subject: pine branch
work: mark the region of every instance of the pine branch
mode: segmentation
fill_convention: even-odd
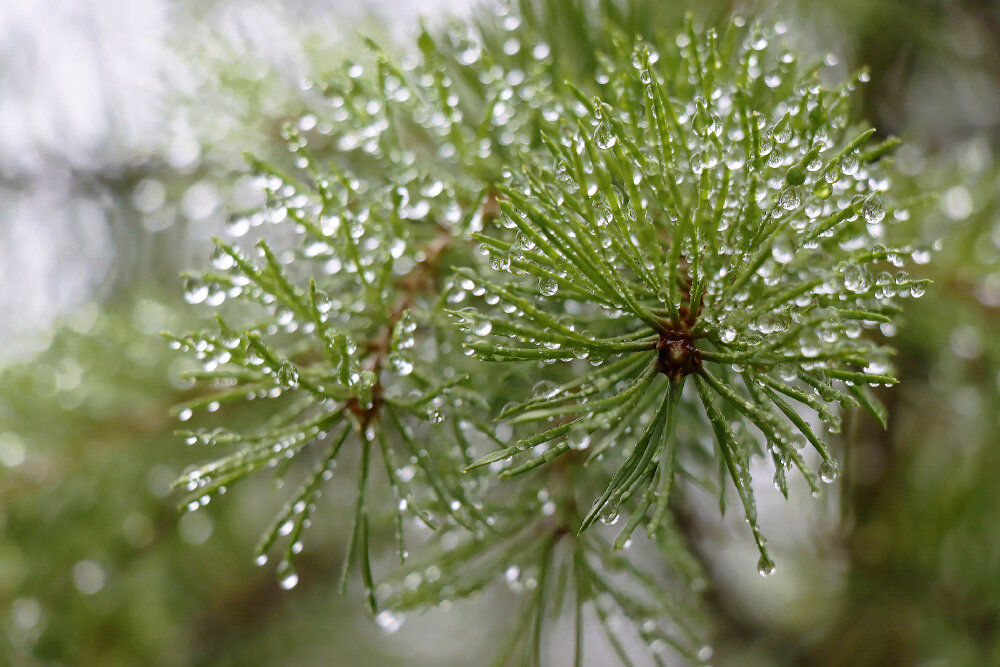
[[[893,139],[871,146],[873,131],[847,124],[848,97],[863,73],[832,90],[780,43],[782,29],[733,20],[722,32],[697,30],[690,18],[670,50],[633,38],[617,3],[603,3],[595,20],[584,2],[522,1],[519,13],[480,14],[476,24],[421,31],[414,51],[397,62],[369,40],[369,54],[315,84],[317,108],[283,132],[290,154],[285,166],[248,159],[267,202],[231,227],[239,236],[270,223],[252,258],[236,245],[217,240],[212,272],[188,277],[187,300],[217,309],[216,329],[167,338],[203,362],[191,377],[213,388],[177,409],[185,421],[197,410],[224,415],[234,403],[257,400],[262,423],[255,428],[201,428],[184,432],[190,443],[236,450],[192,469],[180,481],[192,510],[247,475],[271,467],[284,476],[312,457],[311,470],[260,543],[259,563],[287,537],[277,570],[285,588],[299,581],[293,564],[324,484],[348,447],[359,449],[344,579],[345,587],[357,559],[370,610],[385,631],[397,629],[404,613],[472,595],[503,579],[522,591],[523,611],[501,655],[539,663],[549,617],[573,613],[577,664],[582,664],[584,609],[591,610],[624,664],[642,644],[659,664],[673,656],[704,663],[691,587],[697,577],[672,520],[676,487],[691,482],[715,489],[724,510],[728,484],[734,486],[761,556],[757,569],[765,576],[775,569],[759,524],[750,474],[752,456],[770,457],[779,491],[788,495],[787,471],[796,467],[813,490],[837,477],[836,459],[802,410],[807,407],[832,433],[841,429],[837,407],[864,407],[885,424],[885,413],[866,387],[894,384],[888,349],[865,334],[893,321],[901,298],[921,295],[925,284],[898,270],[911,247],[885,245]],[[370,549],[385,526],[403,564],[408,521],[434,531],[420,558],[379,585]],[[667,576],[640,569],[626,552],[640,526],[667,567]],[[586,42],[596,47],[583,71],[552,54]],[[821,459],[817,477],[801,448],[808,442]],[[616,539],[602,533],[621,516],[628,517]],[[556,21],[571,20],[576,41],[567,41]],[[624,640],[616,618],[628,619],[634,639]]]

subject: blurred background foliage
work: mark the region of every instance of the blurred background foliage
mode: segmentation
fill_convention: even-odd
[[[191,390],[175,378],[184,367],[156,332],[185,329],[195,315],[181,301],[180,270],[205,264],[210,236],[224,230],[226,210],[247,205],[241,150],[267,155],[281,144],[279,127],[302,110],[303,77],[336,63],[358,45],[354,29],[403,45],[420,12],[437,22],[445,12],[468,13],[466,3],[287,3],[279,10],[266,3],[158,1],[140,4],[81,2],[74,9],[48,10],[35,1],[0,11],[0,250],[0,587],[0,663],[16,665],[477,664],[490,649],[490,625],[508,622],[516,601],[502,586],[456,611],[414,617],[391,637],[382,636],[355,599],[335,594],[343,531],[334,484],[300,563],[304,585],[282,592],[270,571],[251,563],[252,546],[282,499],[269,479],[250,479],[201,512],[181,515],[168,485],[191,459],[167,410]],[[763,521],[778,554],[778,575],[765,581],[755,576],[752,548],[732,517],[720,522],[708,498],[690,496],[684,528],[710,576],[716,665],[1000,665],[1000,278],[1000,4],[992,0],[857,0],[744,4],[718,0],[697,6],[698,17],[709,24],[738,10],[787,22],[790,40],[809,53],[836,53],[842,73],[866,63],[872,82],[859,90],[859,113],[881,131],[907,140],[896,158],[914,193],[934,193],[936,201],[901,223],[938,251],[918,271],[935,282],[922,299],[909,302],[895,337],[900,386],[883,394],[892,415],[888,432],[855,415],[839,446],[845,473],[830,498],[788,503],[761,489]],[[581,41],[579,4],[538,1],[537,18],[551,27],[553,54],[585,69],[600,45]],[[625,32],[673,35],[684,4],[636,0],[618,3],[617,22]],[[564,664],[558,637],[552,641],[552,665]]]

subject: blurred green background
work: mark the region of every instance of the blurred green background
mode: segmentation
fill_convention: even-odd
[[[168,0],[131,4],[93,0],[56,9],[31,0],[0,11],[0,340],[0,665],[471,665],[488,661],[495,631],[515,610],[514,595],[501,586],[461,608],[408,618],[399,632],[387,637],[363,614],[358,600],[334,592],[344,533],[335,484],[325,498],[300,565],[301,585],[282,592],[270,570],[253,564],[252,547],[283,499],[264,476],[236,486],[225,500],[194,514],[179,514],[169,484],[198,453],[185,450],[167,410],[191,390],[175,378],[186,366],[156,334],[163,329],[181,330],[205,313],[184,305],[178,273],[207,261],[208,238],[224,229],[226,208],[246,205],[240,152],[277,150],[280,125],[303,110],[302,78],[336,63],[356,46],[355,29],[403,44],[421,14],[468,13],[466,3],[251,3]],[[840,74],[866,63],[873,75],[857,96],[859,117],[907,142],[897,155],[904,189],[938,194],[935,203],[902,224],[937,253],[910,271],[935,280],[923,299],[909,302],[895,334],[900,385],[882,396],[890,408],[890,428],[884,432],[861,415],[852,415],[838,448],[846,470],[834,493],[787,503],[768,487],[760,490],[764,526],[778,555],[778,574],[765,581],[756,576],[752,548],[734,517],[721,522],[710,499],[691,496],[691,537],[711,576],[710,600],[716,665],[1000,665],[1000,163],[1000,3],[992,0],[842,0],[836,3],[778,1],[751,7],[719,0],[690,7],[706,22],[743,10],[788,23],[790,40],[809,53],[834,53]],[[683,5],[635,0],[646,34],[674,33]],[[567,663],[556,631],[550,649],[553,666]]]

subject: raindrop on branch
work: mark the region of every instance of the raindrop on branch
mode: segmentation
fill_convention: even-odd
[[[387,610],[383,610],[376,615],[375,620],[382,632],[386,634],[392,634],[399,630],[403,623],[404,617],[403,613],[394,612]]]
[[[757,565],[758,573],[763,577],[768,577],[774,574],[776,567],[774,562],[769,557],[762,555],[758,561]]]
[[[617,142],[617,138],[611,131],[606,123],[602,122],[596,128],[594,136],[594,141],[599,148],[606,150],[613,148]]]

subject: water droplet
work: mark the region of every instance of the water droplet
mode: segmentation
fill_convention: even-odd
[[[757,330],[762,334],[768,334],[787,329],[786,321],[778,314],[772,311],[763,313],[757,320],[756,323]]]
[[[285,590],[289,590],[293,588],[297,585],[299,578],[290,562],[284,560],[278,565],[277,572],[281,588]]]
[[[774,242],[772,249],[772,256],[776,262],[783,265],[790,263],[794,256],[791,244],[787,240],[779,239]]]
[[[251,224],[250,220],[246,217],[239,215],[227,218],[226,225],[226,230],[228,235],[233,238],[238,238],[243,236],[249,231]]]
[[[209,293],[209,288],[204,282],[197,278],[192,277],[187,279],[185,283],[185,288],[184,297],[187,302],[191,304],[198,304],[204,302]]]
[[[558,284],[556,280],[552,278],[544,278],[539,281],[538,290],[544,296],[552,296],[558,291]]]
[[[557,393],[558,387],[554,382],[546,380],[541,380],[533,386],[533,396],[536,398],[551,398]]]
[[[782,144],[788,143],[792,136],[792,130],[789,118],[786,116],[779,121],[774,127],[772,132],[772,136],[777,143]]]
[[[278,369],[277,377],[278,381],[283,387],[291,389],[298,386],[299,378],[299,370],[290,362],[285,360]]]
[[[742,153],[735,150],[733,150],[725,156],[726,167],[732,171],[740,170],[745,164],[745,159]]]
[[[737,333],[735,329],[731,327],[726,327],[720,331],[720,339],[725,343],[731,343],[737,338]]]
[[[866,200],[862,207],[862,214],[868,224],[876,224],[880,222],[884,219],[886,212],[885,203],[879,195],[873,195]]]
[[[376,623],[383,633],[388,634],[392,634],[399,630],[403,623],[404,619],[404,614],[387,610],[383,610],[376,615],[375,619]]]
[[[821,481],[828,484],[833,482],[837,479],[839,472],[836,462],[829,460],[824,460],[819,467],[819,474]]]
[[[505,580],[508,586],[512,591],[517,592],[521,591],[520,579],[520,569],[517,565],[512,565],[505,571]]]
[[[404,587],[410,590],[416,590],[420,586],[423,581],[423,575],[418,572],[410,572],[405,577],[403,581]]]
[[[770,155],[773,149],[774,145],[773,141],[768,137],[761,137],[760,143],[758,151],[759,155],[763,157]]]
[[[511,260],[510,254],[502,255],[498,253],[490,256],[490,263],[492,268],[497,271],[505,271],[509,269]]]
[[[789,211],[798,208],[801,202],[801,198],[797,189],[793,187],[787,187],[779,196],[778,204],[784,209]]]
[[[692,121],[692,125],[695,132],[703,137],[717,132],[717,128],[715,120],[702,103],[695,114]]]
[[[763,577],[768,577],[774,574],[776,567],[774,562],[769,557],[762,555],[758,561],[757,567],[759,574]]]
[[[568,443],[571,449],[578,451],[583,451],[589,448],[591,441],[591,436],[585,429],[578,425],[574,425],[568,433]]]
[[[871,285],[871,280],[867,270],[863,267],[856,265],[849,265],[844,272],[844,284],[847,289],[852,292],[858,294],[865,292]]]
[[[608,150],[615,146],[617,142],[617,137],[613,134],[608,126],[605,122],[600,122],[597,127],[594,134],[594,140],[596,145],[603,150]]]
[[[210,260],[211,264],[217,269],[223,271],[231,269],[232,267],[236,265],[235,259],[221,246],[216,246],[212,253]]]
[[[395,354],[390,357],[390,361],[394,371],[403,376],[409,375],[413,371],[414,365],[410,359],[402,355]]]
[[[813,186],[813,193],[818,199],[823,200],[829,198],[832,193],[832,187],[830,183],[819,179]]]
[[[606,525],[614,525],[618,520],[620,515],[618,507],[614,505],[608,505],[600,512],[600,521]]]
[[[85,595],[92,595],[97,593],[103,589],[105,585],[107,577],[105,570],[100,564],[92,560],[81,560],[75,564],[72,571],[72,575],[74,584],[79,591]]]

